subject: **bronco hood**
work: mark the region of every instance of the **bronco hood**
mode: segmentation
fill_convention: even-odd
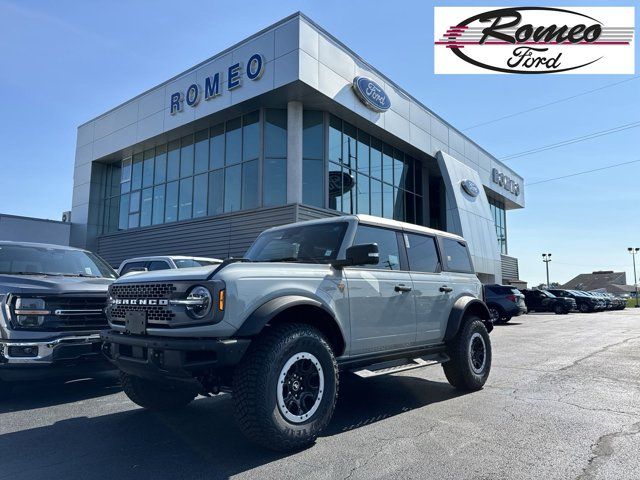
[[[185,268],[138,273],[133,273],[122,276],[117,281],[118,284],[134,283],[160,282],[173,281],[206,280],[210,278],[219,265]]]
[[[95,278],[43,275],[18,275],[0,274],[0,293],[22,293],[45,294],[88,293],[106,293],[109,286],[115,280],[107,278]]]

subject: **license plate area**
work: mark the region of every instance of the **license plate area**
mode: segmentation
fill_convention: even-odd
[[[146,334],[147,322],[147,316],[145,311],[129,311],[125,313],[125,328],[126,332],[135,335],[142,335]]]

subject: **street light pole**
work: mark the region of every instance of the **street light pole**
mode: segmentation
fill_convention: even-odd
[[[636,248],[629,247],[628,250],[629,252],[632,256],[633,260],[634,276],[635,298],[635,303],[636,303],[635,307],[637,308],[639,307],[638,290],[636,267],[635,257],[638,252],[640,252],[640,248],[638,247],[634,247]]]
[[[543,261],[546,265],[546,271],[547,285],[547,289],[550,288],[549,273],[549,262],[551,262],[551,253],[542,253]]]

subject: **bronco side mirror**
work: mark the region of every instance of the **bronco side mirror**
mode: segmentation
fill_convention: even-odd
[[[346,266],[375,265],[379,264],[379,249],[377,244],[363,244],[359,245],[354,245],[346,249],[346,259],[340,259],[336,260],[331,264],[335,268],[342,268]]]

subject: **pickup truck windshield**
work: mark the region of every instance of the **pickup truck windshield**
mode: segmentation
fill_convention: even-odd
[[[177,268],[189,268],[194,267],[207,266],[220,263],[215,261],[198,260],[194,259],[174,259],[175,265],[176,263]]]
[[[103,261],[92,253],[79,250],[72,250],[53,247],[0,244],[0,274],[23,275],[45,275],[116,278],[115,272]]]
[[[343,240],[347,227],[347,222],[335,222],[301,226],[294,226],[261,234],[244,257],[256,262],[279,262],[322,263],[328,263],[335,260]]]

